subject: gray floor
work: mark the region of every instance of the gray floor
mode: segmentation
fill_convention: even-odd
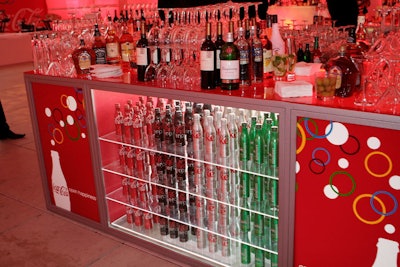
[[[115,238],[50,212],[46,210],[39,171],[36,151],[23,77],[23,72],[33,69],[31,62],[9,66],[0,67],[0,97],[9,125],[14,132],[21,133],[26,133],[26,137],[18,140],[0,140],[0,266],[146,266],[150,267],[157,266],[167,267],[178,266],[172,262],[152,255],[131,246]]]

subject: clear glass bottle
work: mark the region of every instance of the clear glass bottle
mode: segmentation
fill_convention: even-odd
[[[106,40],[106,46],[107,64],[117,65],[120,64],[121,58],[119,39],[117,32],[116,26],[111,22],[110,22],[107,29]]]
[[[129,29],[127,25],[128,24],[124,22],[122,26],[122,34],[119,41],[120,41],[121,61],[121,66],[123,71],[126,72],[130,70],[131,66],[131,62],[134,55],[134,43],[133,36],[129,33]]]
[[[254,83],[261,83],[263,80],[263,49],[262,44],[260,40],[257,36],[257,31],[256,26],[252,25],[254,26],[250,26],[250,36],[249,41],[251,53],[250,59],[251,73],[251,82]]]
[[[226,43],[222,47],[220,57],[220,62],[221,68],[220,72],[221,82],[221,89],[226,90],[233,90],[239,88],[240,80],[240,53],[238,47],[232,42],[234,41],[233,32],[227,32]]]
[[[273,77],[273,67],[272,62],[273,50],[272,43],[268,37],[268,34],[267,21],[262,21],[261,24],[261,29],[262,31],[260,37],[262,43],[263,49],[263,72],[264,78],[269,78]]]
[[[238,30],[238,38],[236,42],[235,43],[239,50],[240,59],[239,60],[239,73],[240,85],[242,86],[246,86],[250,85],[250,57],[249,59],[250,54],[249,45],[246,39],[245,38],[245,32],[244,28],[240,27]]]

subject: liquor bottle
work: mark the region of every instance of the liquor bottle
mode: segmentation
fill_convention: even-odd
[[[121,57],[120,50],[119,39],[118,37],[116,28],[114,24],[110,22],[108,25],[106,37],[106,54],[107,64],[117,65],[120,64]]]
[[[222,26],[222,22],[218,21],[220,22],[217,22],[217,35],[215,43],[216,50],[215,59],[215,77],[216,83],[215,81],[216,86],[220,86],[221,84],[221,78],[220,74],[221,68],[221,60],[220,56],[222,49],[222,48],[225,43],[224,39],[223,41]]]
[[[239,88],[240,80],[240,74],[239,76],[240,70],[240,53],[238,47],[233,43],[234,39],[233,36],[233,32],[228,32],[227,35],[226,43],[222,46],[222,50],[220,55],[221,71],[220,69],[221,85],[221,89],[226,90],[233,90]]]
[[[121,59],[121,66],[123,71],[126,72],[130,70],[131,66],[131,62],[134,55],[134,43],[133,36],[129,33],[129,29],[126,22],[124,22],[122,26],[122,34],[119,41],[120,43]]]
[[[263,81],[263,49],[262,44],[259,38],[257,37],[256,26],[254,26],[254,25],[250,27],[250,36],[249,40],[251,53],[250,59],[251,73],[251,82],[254,83],[259,83]]]
[[[310,49],[310,47],[308,43],[306,43],[306,47],[304,53],[304,62],[309,63],[313,62],[312,61],[312,55]]]
[[[262,21],[261,28],[262,30],[260,38],[262,43],[263,51],[263,74],[264,78],[271,78],[273,75],[273,67],[272,62],[273,50],[272,43],[268,37],[268,30],[266,25],[267,21]]]
[[[272,30],[271,37],[270,39],[272,43],[272,47],[274,55],[279,54],[285,54],[285,44],[283,39],[281,35],[279,30],[278,17],[277,15],[272,15]]]
[[[201,47],[200,56],[201,83],[201,89],[214,89],[216,85],[215,84],[215,58],[216,48],[214,43],[211,39],[211,23],[208,22],[206,25],[206,38]]]
[[[92,48],[94,50],[96,57],[95,65],[96,64],[106,64],[106,46],[105,41],[99,30],[98,24],[95,24],[94,37]]]
[[[247,19],[245,19],[244,22],[245,35],[245,39],[248,40],[250,37],[250,21]]]
[[[60,162],[59,155],[57,151],[51,150],[52,166],[51,180],[52,184],[52,191],[55,205],[68,211],[71,211],[71,205],[69,191],[67,183],[61,167]]]
[[[240,27],[238,30],[238,38],[236,42],[235,43],[237,47],[239,50],[240,59],[239,60],[239,74],[240,84],[241,86],[245,86],[250,85],[250,54],[249,45],[246,39],[245,38],[245,32],[244,28]]]
[[[119,21],[118,14],[117,16],[117,11],[115,8],[114,13],[113,22],[116,23]]]
[[[314,38],[314,48],[312,52],[312,59],[313,63],[321,63],[321,59],[322,53],[319,46],[319,38],[320,37],[316,36]]]
[[[366,30],[364,25],[365,23],[365,16],[360,16],[359,14],[358,19],[358,23],[357,21],[358,26],[356,30],[356,40],[359,45],[362,49],[363,50],[367,51],[369,47],[369,45],[367,41],[366,40]]]
[[[357,42],[355,28],[350,28],[348,34],[346,50],[346,55],[350,58],[354,56],[361,56],[364,54],[362,54],[363,52],[361,48]]]
[[[149,64],[148,45],[148,41],[146,35],[145,23],[141,22],[140,30],[141,34],[141,37],[137,43],[136,48],[136,60],[138,80],[141,81],[145,81],[145,73],[146,69]]]
[[[335,95],[341,97],[348,97],[352,95],[356,87],[357,83],[357,79],[359,75],[359,71],[353,62],[346,54],[346,46],[341,46],[338,56],[330,59],[326,65],[326,69],[329,73],[333,73],[337,75],[337,79],[336,86]]]
[[[96,55],[93,49],[86,47],[85,43],[83,39],[82,40],[81,38],[79,47],[73,51],[72,56],[72,57],[76,71],[78,75],[89,74],[90,70],[90,66],[95,64]]]
[[[299,46],[298,50],[296,54],[297,58],[297,61],[300,62],[304,61],[304,54],[303,45],[301,44],[299,44]]]

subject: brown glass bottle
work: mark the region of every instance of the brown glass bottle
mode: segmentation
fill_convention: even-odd
[[[221,67],[220,64],[221,64],[220,60],[220,56],[222,47],[225,43],[222,36],[222,22],[217,22],[217,37],[215,43],[216,50],[215,63],[215,74],[216,86],[218,86],[221,84],[220,71]]]
[[[329,73],[333,73],[337,75],[337,80],[336,84],[335,95],[341,97],[347,97],[351,96],[356,88],[358,76],[359,76],[359,72],[357,68],[353,62],[350,58],[346,56],[346,46],[341,46],[338,56],[334,58],[330,59],[326,65],[326,69]]]
[[[73,51],[72,56],[72,57],[76,71],[78,75],[87,74],[90,72],[90,66],[95,64],[95,60],[96,58],[95,52],[90,48],[85,46],[85,43],[83,39],[80,40],[80,45],[77,49]]]
[[[141,29],[141,37],[138,41],[136,47],[136,58],[137,70],[138,80],[141,81],[145,81],[145,71],[147,67],[149,64],[148,41],[146,35],[145,23],[143,20],[140,27]]]

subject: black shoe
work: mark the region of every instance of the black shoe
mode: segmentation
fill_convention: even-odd
[[[0,139],[19,139],[25,137],[25,134],[19,134],[15,133],[10,130],[6,130],[8,131],[5,133],[0,133]]]

